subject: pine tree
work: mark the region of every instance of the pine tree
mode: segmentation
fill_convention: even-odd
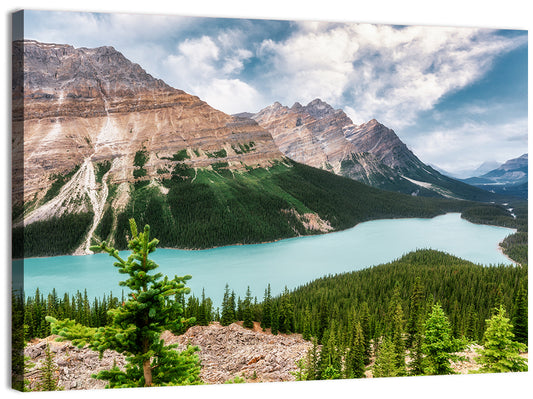
[[[12,308],[11,323],[11,387],[16,390],[23,391],[25,390],[25,381],[24,376],[27,363],[25,360],[24,351],[25,341],[24,343],[25,331],[28,327],[26,323],[26,314],[30,312],[24,311],[24,295],[22,291],[12,289],[11,310]]]
[[[283,333],[289,333],[294,331],[294,315],[293,306],[290,300],[290,295],[286,286],[279,303],[279,331]]]
[[[410,298],[409,312],[409,316],[407,324],[407,335],[406,346],[410,349],[413,345],[415,340],[415,336],[419,334],[423,327],[424,315],[424,304],[425,304],[423,287],[421,281],[420,277],[416,277],[415,283],[414,285],[412,294]]]
[[[308,308],[306,308],[303,319],[303,325],[302,338],[305,340],[310,340],[311,338],[311,317],[310,312]]]
[[[226,283],[224,294],[222,306],[222,311],[220,319],[220,324],[223,326],[227,326],[235,321],[235,312],[234,303],[230,294],[229,287]]]
[[[372,340],[370,325],[370,314],[367,301],[362,303],[361,308],[359,314],[360,314],[359,318],[364,339],[364,364],[367,365],[370,363],[371,353],[371,338]]]
[[[396,304],[396,309],[392,316],[391,335],[391,341],[393,345],[395,354],[395,366],[397,370],[397,375],[405,375],[406,371],[405,354],[405,344],[403,336],[403,313],[401,304],[398,301]]]
[[[241,320],[243,319],[243,302],[240,298],[240,295],[237,299],[237,308],[235,316],[235,319],[240,321]]]
[[[328,308],[325,296],[323,294],[320,299],[318,319],[317,334],[318,343],[323,345],[324,336],[329,324],[329,315]]]
[[[231,313],[231,318],[232,322],[238,320],[237,308],[237,304],[236,297],[234,290],[232,290],[230,295],[229,298],[229,309]]]
[[[477,315],[474,310],[472,305],[471,304],[468,308],[467,314],[466,327],[466,337],[473,340],[477,339],[477,330],[476,325]]]
[[[195,312],[191,316],[195,317],[197,325],[207,326],[212,320],[212,302],[210,298],[206,298],[205,293],[205,289],[202,289],[202,294],[201,299],[199,303],[197,301],[197,308]]]
[[[59,377],[58,374],[59,370],[54,361],[52,353],[50,349],[50,346],[47,342],[45,349],[45,357],[42,365],[40,369],[40,375],[36,390],[41,391],[55,391],[62,390],[62,388],[58,386]]]
[[[379,347],[376,357],[376,360],[372,369],[373,377],[377,378],[382,377],[394,377],[399,375],[399,371],[396,366],[396,355],[394,345],[389,337],[385,336]]]
[[[269,283],[266,290],[265,288],[265,290],[263,304],[263,309],[261,321],[261,326],[263,330],[263,331],[271,327],[272,315],[272,307],[271,288]]]
[[[412,360],[409,364],[409,375],[424,375],[424,352],[423,354],[424,336],[423,331],[418,331],[414,336],[412,341],[412,345],[411,349],[410,356]]]
[[[325,334],[325,342],[322,347],[318,363],[318,378],[323,380],[326,379],[331,379],[340,378],[341,368],[341,353],[338,345],[335,322],[334,321]]]
[[[114,266],[118,268],[120,273],[128,275],[128,279],[119,284],[130,288],[129,298],[123,305],[109,312],[112,318],[112,325],[98,328],[89,328],[68,319],[60,321],[48,316],[54,333],[72,341],[74,345],[82,346],[88,343],[90,348],[101,353],[107,349],[114,350],[125,355],[128,362],[124,371],[117,367],[99,372],[95,377],[108,381],[111,388],[195,384],[200,383],[199,375],[200,369],[198,357],[195,353],[199,348],[192,346],[180,352],[175,349],[177,345],[166,346],[160,337],[162,332],[167,329],[173,330],[186,321],[183,317],[174,318],[176,314],[184,314],[180,302],[168,300],[179,293],[189,293],[191,289],[184,287],[190,276],[167,278],[160,273],[150,274],[158,265],[148,257],[150,253],[154,252],[158,243],[157,239],[150,240],[150,227],[146,225],[143,233],[138,233],[135,221],[130,219],[131,239],[128,246],[133,252],[126,260],[122,259],[116,249],[109,247],[104,241],[101,245],[90,247],[94,251],[104,251],[116,259]]]
[[[271,323],[271,332],[273,335],[277,335],[279,331],[279,319],[278,306],[277,304],[273,304],[272,310]]]
[[[525,288],[525,284],[522,283],[517,293],[515,301],[515,308],[513,320],[513,332],[515,336],[515,340],[526,345],[528,344],[528,305],[527,292]]]
[[[355,319],[352,323],[350,342],[347,353],[345,357],[345,364],[344,373],[346,378],[361,378],[365,377],[365,341],[362,328],[360,322]]]
[[[410,356],[412,360],[409,364],[409,375],[421,375],[424,373],[423,362],[423,339],[424,335],[425,301],[423,293],[423,286],[420,277],[416,277],[410,301],[409,317],[407,325],[407,339],[406,346],[410,348]]]
[[[453,353],[460,349],[459,342],[452,337],[451,325],[439,303],[433,305],[432,310],[425,323],[425,329],[423,349],[426,356],[425,360],[427,364],[427,368],[426,373],[438,375],[447,374],[455,374],[451,367],[450,360],[455,358]]]
[[[243,302],[243,327],[248,328],[253,328],[254,324],[253,321],[252,302],[251,304],[252,298],[250,288],[248,285],[245,298]]]
[[[528,371],[527,361],[519,355],[520,351],[525,351],[526,347],[523,343],[513,341],[514,335],[512,332],[512,326],[509,319],[505,317],[505,311],[501,304],[499,308],[496,312],[487,322],[487,328],[484,335],[484,347],[478,350],[479,357],[475,360],[483,366],[477,372],[484,373],[517,372],[522,371]]]

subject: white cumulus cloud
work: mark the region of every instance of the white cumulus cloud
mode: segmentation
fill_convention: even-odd
[[[347,109],[356,124],[374,118],[396,129],[412,124],[420,112],[432,108],[444,96],[472,84],[487,72],[495,57],[524,43],[524,37],[518,40],[499,36],[488,30],[459,28],[421,27],[396,27],[385,25],[355,24],[301,24],[302,30],[283,40],[276,42],[269,40],[264,41],[258,54],[272,66],[270,90],[282,100],[306,102],[318,97]]]

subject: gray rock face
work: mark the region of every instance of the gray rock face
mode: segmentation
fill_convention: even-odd
[[[336,110],[318,98],[304,106],[296,102],[290,109],[277,102],[255,114],[252,118],[271,133],[276,144],[283,154],[292,159],[310,166],[326,169],[338,174],[378,187],[393,185],[395,181],[402,182],[403,186],[410,184],[401,177],[400,169],[422,164],[392,130],[374,120],[358,126],[341,110]]]
[[[394,131],[373,119],[361,125],[355,125],[342,109],[336,110],[318,98],[304,106],[296,102],[290,109],[277,102],[263,109],[252,117],[262,127],[269,131],[281,152],[288,157],[302,163],[329,171],[383,189],[415,195],[435,196],[478,200],[482,198],[486,200],[486,193],[444,176],[418,159],[399,138]]]
[[[346,126],[344,130],[345,137],[357,147],[360,152],[367,152],[373,154],[379,161],[392,168],[402,169],[411,167],[416,164],[421,164],[421,162],[407,147],[399,138],[392,129],[388,128],[373,118],[372,120],[359,126],[351,125]]]
[[[310,166],[333,170],[336,174],[340,172],[342,160],[348,158],[350,154],[358,152],[357,148],[349,141],[345,137],[343,133],[343,127],[352,122],[342,110],[335,110],[328,104],[316,98],[306,106],[296,103],[290,108],[284,106],[277,102],[251,117],[262,127],[269,131],[281,152],[290,158]]]

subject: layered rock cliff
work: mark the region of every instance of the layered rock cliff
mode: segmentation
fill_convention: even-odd
[[[77,167],[90,178],[92,173],[86,170],[105,160],[112,162],[109,174],[110,182],[119,183],[133,180],[135,153],[145,150],[149,157],[144,166],[147,174],[142,178],[149,179],[158,176],[157,171],[168,169],[176,153],[186,149],[183,161],[191,166],[206,167],[216,162],[226,161],[229,167],[241,168],[245,165],[267,165],[282,158],[269,133],[250,120],[231,116],[214,109],[197,97],[173,88],[152,76],[111,47],[91,49],[29,41],[23,41],[14,47],[15,56],[23,59],[22,73],[15,76],[14,85],[21,90],[14,90],[14,107],[24,107],[14,114],[24,117],[14,121],[16,131],[23,131],[23,141],[17,140],[14,144],[14,158],[25,160],[16,172],[24,172],[24,201],[40,198],[52,183],[55,174],[65,174]],[[251,147],[250,151],[240,151],[241,146]]]

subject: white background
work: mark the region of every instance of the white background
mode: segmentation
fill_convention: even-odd
[[[194,0],[189,2],[152,0],[135,3],[131,1],[110,1],[94,0],[83,3],[59,0],[16,2],[7,0],[2,3],[3,12],[2,69],[2,105],[1,110],[4,132],[2,139],[0,163],[0,200],[2,205],[0,216],[0,251],[3,269],[2,277],[3,287],[1,330],[2,340],[0,345],[3,361],[0,374],[2,394],[12,396],[20,395],[9,390],[10,378],[10,321],[9,312],[10,274],[10,212],[10,105],[11,13],[21,9],[31,9],[168,14],[195,16],[237,17],[272,19],[288,19],[365,22],[520,29],[530,30],[533,22],[532,3],[528,0],[367,0],[363,1],[335,0],[320,1],[306,0],[271,0],[258,2],[251,0]],[[146,395],[173,398],[181,397],[210,398],[261,398],[278,399],[294,397],[325,398],[333,397],[360,398],[487,398],[530,397],[533,387],[530,372],[521,374],[456,376],[448,377],[413,377],[385,379],[296,383],[245,384],[215,386],[138,389],[29,394],[23,394],[29,397],[54,397],[91,398],[95,395],[108,398],[127,397],[141,398]]]

